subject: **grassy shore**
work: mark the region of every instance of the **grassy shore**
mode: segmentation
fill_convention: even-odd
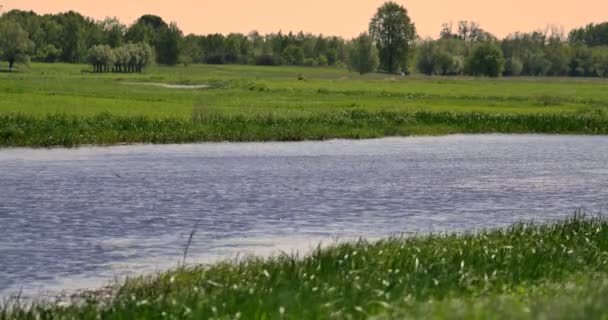
[[[91,74],[85,65],[33,64],[28,71],[0,74],[0,146],[36,146],[131,143],[138,142],[165,143],[207,141],[315,140],[333,138],[366,138],[407,135],[434,135],[456,133],[555,133],[606,134],[608,118],[608,81],[599,79],[504,78],[500,79],[405,77],[376,74],[363,76],[340,69],[322,68],[229,66],[154,67],[143,74]],[[205,89],[178,89],[144,85],[148,83],[210,85]],[[303,74],[306,80],[298,81],[298,74]]]
[[[360,139],[390,136],[433,135],[460,133],[540,133],[563,134],[608,134],[608,117],[585,114],[576,115],[558,114],[524,114],[448,113],[418,112],[412,113],[356,111],[343,111],[329,114],[291,117],[287,118],[261,115],[235,115],[213,114],[196,116],[192,119],[168,118],[152,118],[141,116],[123,116],[104,113],[96,116],[50,115],[40,118],[23,114],[0,115],[0,146],[73,146],[84,144],[155,143],[175,143],[205,141],[282,141],[319,140],[334,138]]]
[[[445,318],[450,319],[576,319],[603,318],[608,312],[608,220],[576,217],[565,221],[548,225],[518,224],[506,229],[454,235],[436,235],[408,238],[393,238],[371,243],[362,240],[317,250],[309,256],[283,255],[265,259],[252,257],[244,260],[180,269],[157,275],[132,279],[118,287],[115,296],[109,303],[101,304],[94,298],[78,305],[62,306],[41,303],[30,307],[18,306],[0,308],[0,319],[279,319]]]

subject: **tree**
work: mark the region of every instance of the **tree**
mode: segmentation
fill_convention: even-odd
[[[15,63],[18,62],[26,63],[30,60],[28,55],[34,44],[29,40],[28,33],[24,30],[23,30],[19,24],[11,20],[0,21],[0,52],[3,59],[9,62],[9,70],[12,71]]]
[[[463,69],[463,41],[455,38],[445,37],[437,41],[425,40],[419,47],[417,59],[417,67],[420,72],[429,75],[433,75],[437,74],[442,75],[457,75],[462,73]]]
[[[363,33],[351,42],[349,53],[349,66],[351,69],[363,74],[375,71],[378,66],[379,62],[377,49],[376,49],[370,36],[365,33]]]
[[[567,75],[569,70],[568,66],[570,55],[567,49],[569,49],[561,43],[551,43],[545,47],[545,58],[549,63],[549,67],[547,71],[547,75],[552,76],[563,76]]]
[[[591,47],[596,46],[608,46],[608,21],[600,24],[590,24],[585,27],[572,30],[569,35],[569,39],[570,43],[575,44],[584,44]]]
[[[182,32],[175,23],[171,23],[169,27],[163,30],[160,34],[156,43],[157,58],[159,63],[169,65],[174,65],[178,63],[179,59],[181,43],[183,36]]]
[[[505,60],[501,49],[496,44],[489,42],[483,43],[475,47],[468,58],[468,70],[471,75],[479,76],[481,75],[493,77],[497,77],[501,75],[504,69]]]
[[[594,64],[595,74],[600,77],[608,77],[608,50],[605,48],[601,48],[597,47],[599,48],[594,48],[593,52],[593,56]]]
[[[302,48],[298,46],[292,44],[292,45],[287,46],[283,52],[282,56],[286,64],[291,65],[302,65],[304,62],[304,53]]]
[[[480,42],[496,40],[496,38],[491,34],[483,30],[477,22],[471,21],[473,22],[465,21],[459,21],[458,26],[458,33],[457,38],[458,38],[467,42]]]
[[[58,61],[61,58],[62,50],[56,47],[52,44],[48,44],[44,46],[39,48],[38,48],[35,55],[35,59],[38,61],[48,62],[50,63]]]
[[[86,53],[86,40],[85,21],[84,17],[77,13],[71,11],[60,15],[57,18],[63,26],[63,31],[61,36],[62,60],[66,62],[70,62],[74,63],[82,61]]]
[[[579,45],[573,48],[573,53],[572,58],[569,64],[570,71],[570,75],[579,77],[584,76],[586,77],[594,75],[594,69],[593,52],[586,46]]]
[[[204,51],[201,45],[203,37],[191,34],[186,36],[181,43],[180,54],[180,63],[185,65],[192,62],[196,63],[200,63],[204,62]]]
[[[117,18],[106,18],[104,21],[100,22],[101,28],[105,32],[106,36],[105,43],[114,48],[119,47],[123,45],[124,39],[125,34],[127,29],[125,25],[121,24]]]
[[[116,60],[116,56],[112,48],[108,45],[97,45],[90,48],[88,52],[87,59],[89,63],[93,66],[95,72],[106,72],[115,64]]]
[[[505,64],[504,75],[509,76],[517,76],[521,75],[523,68],[523,64],[519,58],[515,57],[511,57],[505,60]]]
[[[387,2],[379,8],[369,24],[369,32],[379,51],[381,65],[384,70],[390,73],[397,71],[399,67],[407,71],[408,59],[409,50],[416,36],[415,26],[411,21],[405,8],[394,2]]]

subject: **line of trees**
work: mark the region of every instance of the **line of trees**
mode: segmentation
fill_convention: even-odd
[[[129,44],[146,43],[152,48],[155,62],[168,65],[196,63],[223,64],[294,65],[321,66],[345,66],[347,53],[346,41],[339,37],[328,37],[301,32],[297,33],[285,33],[281,32],[262,35],[255,31],[245,35],[240,33],[199,35],[192,34],[185,36],[175,23],[167,23],[160,17],[153,15],[143,15],[128,27],[115,18],[98,21],[85,17],[73,11],[57,14],[38,15],[31,11],[12,10],[0,16],[0,22],[5,22],[18,29],[22,36],[20,43],[29,42],[20,52],[21,56],[26,56],[37,62],[56,62],[79,63],[89,61],[89,49],[95,46],[104,45],[114,49]]]
[[[108,45],[95,45],[89,49],[87,57],[88,62],[93,66],[94,72],[128,72],[142,72],[143,68],[152,62],[153,54],[151,46],[144,42],[136,44],[131,43],[117,48],[113,48]]]
[[[389,1],[382,5],[371,19],[367,31],[353,40],[306,33],[281,32],[262,35],[255,31],[245,35],[240,33],[199,35],[184,35],[175,23],[167,23],[161,17],[145,14],[128,27],[113,17],[99,22],[74,12],[40,15],[30,11],[11,10],[0,17],[0,58],[8,62],[11,70],[16,63],[32,61],[48,62],[91,63],[96,71],[137,72],[151,61],[168,65],[198,63],[227,64],[330,66],[346,66],[361,73],[379,71],[391,73],[409,73],[413,70],[429,75],[542,76],[587,76],[608,77],[608,23],[592,24],[573,30],[567,35],[558,28],[528,33],[516,33],[500,40],[473,22],[461,21],[455,26],[450,23],[443,24],[438,39],[420,39],[406,9],[397,3]],[[137,49],[146,51],[147,63],[133,62],[126,56],[139,57],[144,53],[132,54]]]
[[[464,21],[459,23],[458,31],[453,33],[450,24],[445,24],[438,40],[427,39],[419,42],[416,54],[416,67],[420,72],[430,75],[457,75],[466,74],[471,75],[504,76],[567,76],[608,77],[608,23],[597,25],[589,25],[584,28],[573,30],[567,37],[560,28],[551,27],[544,31],[537,31],[530,33],[515,33],[501,40],[482,30],[478,24]]]

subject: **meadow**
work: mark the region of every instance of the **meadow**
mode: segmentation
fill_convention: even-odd
[[[114,288],[114,294],[110,299],[93,294],[75,304],[57,304],[40,302],[29,305],[12,302],[0,307],[0,319],[287,319],[383,319],[400,318],[490,319],[604,319],[608,311],[608,225],[607,219],[576,216],[570,219],[546,224],[520,223],[505,229],[489,230],[460,234],[441,234],[410,237],[396,237],[374,242],[364,241],[338,243],[330,247],[317,249],[309,255],[283,254],[268,258],[253,257],[210,265],[185,267],[159,274],[130,279]]]
[[[336,138],[371,138],[387,136],[434,135],[457,133],[545,133],[608,134],[608,81],[600,79],[552,78],[509,78],[493,79],[460,77],[456,78],[373,74],[363,76],[339,68],[267,67],[224,65],[195,65],[172,67],[152,66],[142,74],[94,74],[90,66],[62,64],[33,64],[14,73],[0,73],[0,146],[75,146],[85,144],[156,143],[174,143],[204,141],[277,141],[318,140]],[[165,88],[157,84],[205,85],[209,88],[186,89]]]

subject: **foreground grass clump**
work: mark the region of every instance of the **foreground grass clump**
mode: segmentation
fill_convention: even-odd
[[[392,238],[372,243],[364,241],[341,243],[329,248],[317,250],[308,257],[284,255],[266,259],[258,258],[181,269],[154,276],[131,279],[118,288],[112,301],[102,305],[94,299],[71,306],[39,304],[29,308],[22,307],[4,308],[0,313],[0,319],[313,319],[335,318],[339,319],[388,318],[503,318],[507,319],[556,318],[602,318],[608,310],[608,220],[577,217],[550,225],[518,224],[504,230],[484,231],[475,234],[439,235],[409,238]]]
[[[539,133],[562,134],[608,134],[608,118],[600,114],[490,114],[484,113],[408,112],[351,110],[320,114],[291,116],[267,114],[234,115],[220,113],[196,114],[191,118],[154,118],[143,116],[127,116],[104,113],[93,116],[82,116],[57,114],[40,117],[22,114],[0,114],[0,146],[72,146],[86,144],[152,143],[174,143],[208,141],[284,141],[321,140],[333,138],[374,138],[387,136],[436,135],[456,133]]]

